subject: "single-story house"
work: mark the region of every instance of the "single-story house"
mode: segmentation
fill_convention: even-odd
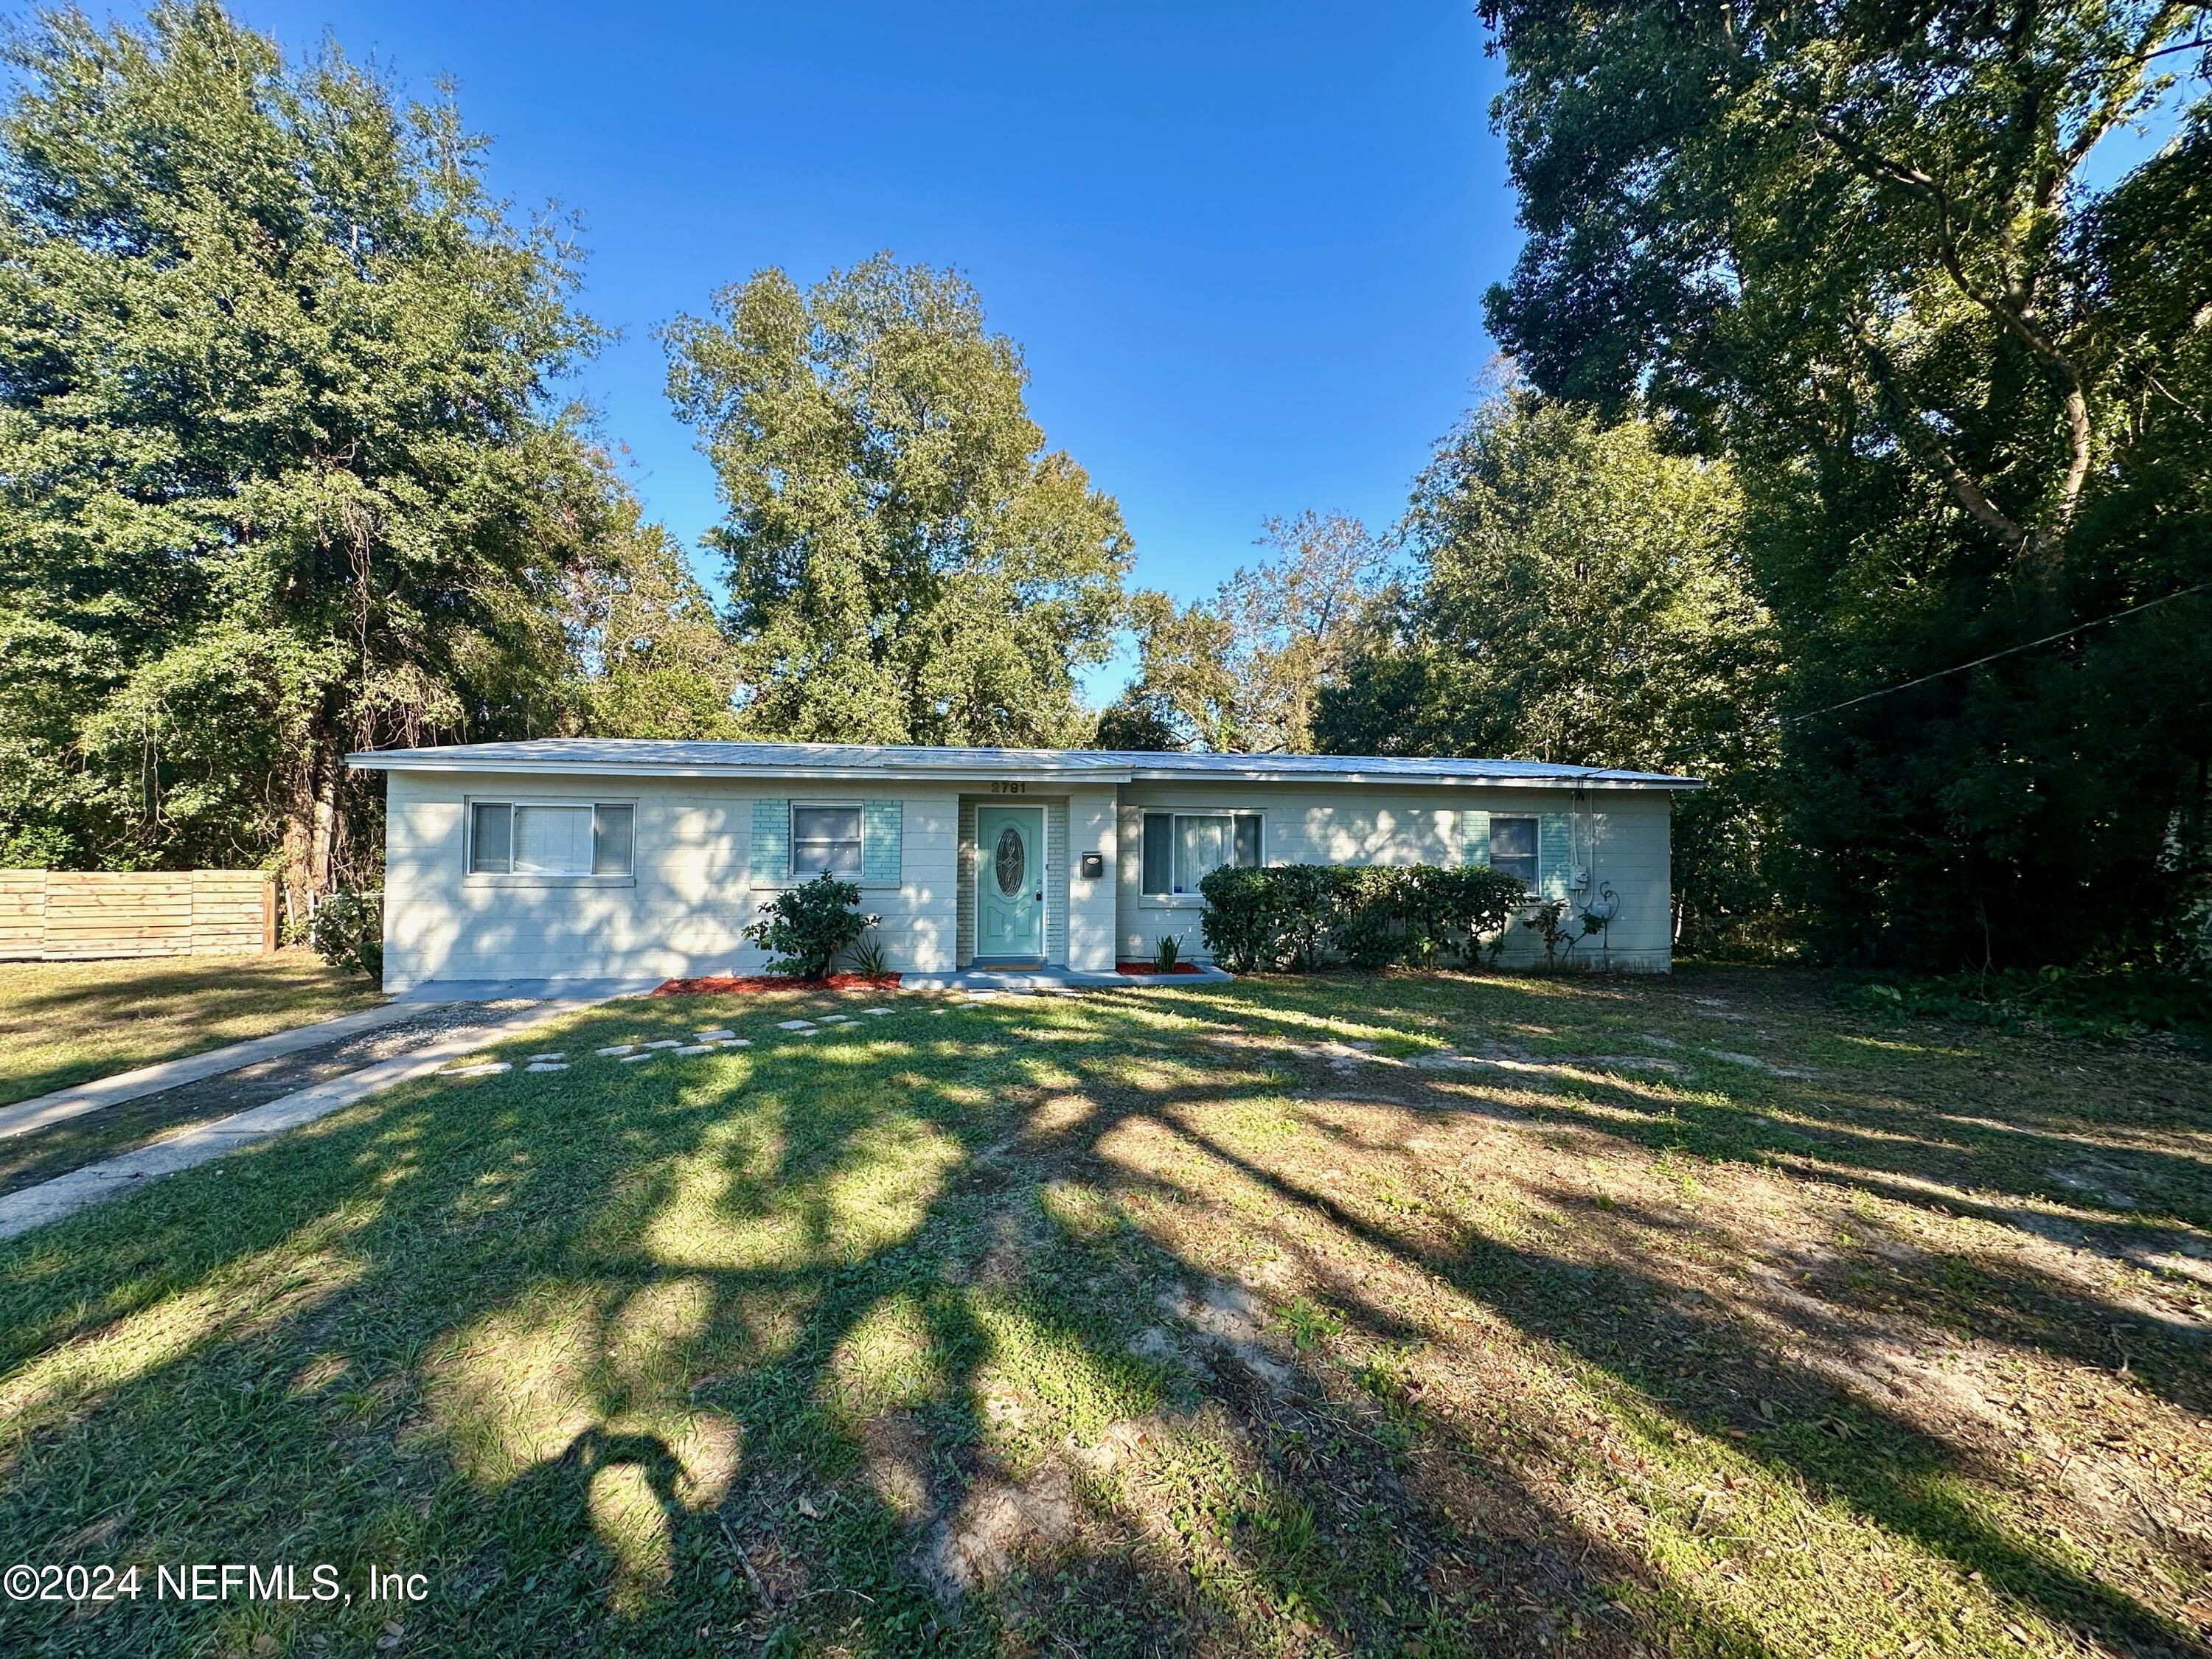
[[[741,933],[775,893],[828,870],[860,884],[890,968],[912,975],[1016,965],[1112,973],[1118,962],[1150,961],[1164,934],[1201,960],[1200,878],[1219,865],[1486,863],[1519,873],[1536,893],[1613,907],[1605,951],[1614,968],[1664,971],[1670,963],[1670,797],[1698,781],[1656,774],[1500,760],[590,739],[492,743],[356,753],[351,766],[387,774],[385,973],[388,990],[454,980],[682,977],[758,971],[766,959]],[[1508,962],[1540,950],[1532,933],[1515,928]]]

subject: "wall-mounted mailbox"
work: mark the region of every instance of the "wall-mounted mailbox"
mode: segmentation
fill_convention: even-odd
[[[1103,854],[1097,852],[1086,852],[1080,855],[1080,874],[1085,879],[1095,879],[1102,878],[1104,873],[1104,859]]]

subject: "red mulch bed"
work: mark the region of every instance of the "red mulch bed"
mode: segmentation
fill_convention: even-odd
[[[840,989],[887,989],[897,988],[901,976],[896,973],[874,976],[856,973],[833,973],[821,981],[808,982],[789,975],[716,976],[671,980],[656,988],[653,995],[696,994],[750,994],[775,990],[827,988]]]
[[[1126,975],[1156,975],[1164,972],[1175,975],[1196,975],[1201,970],[1195,963],[1181,962],[1170,969],[1162,970],[1154,963],[1145,962],[1116,962],[1117,971]]]

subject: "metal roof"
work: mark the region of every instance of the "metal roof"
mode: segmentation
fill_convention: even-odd
[[[1700,780],[1670,775],[1506,759],[982,748],[569,738],[355,752],[347,760],[356,769],[378,771],[465,771],[541,775],[621,774],[626,775],[844,778],[896,777],[950,781],[1049,776],[1102,782],[1184,779],[1363,783],[1413,781],[1447,785],[1500,785],[1674,790],[1702,787]]]

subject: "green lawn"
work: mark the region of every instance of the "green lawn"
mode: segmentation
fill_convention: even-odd
[[[252,957],[187,957],[87,962],[0,963],[0,1106],[92,1079],[374,1006],[382,995],[362,977],[331,969],[307,950]]]
[[[432,1079],[0,1249],[0,1530],[9,1561],[141,1565],[139,1600],[0,1606],[0,1649],[12,1654],[1316,1653],[2143,1654],[2197,1651],[2211,1636],[2212,1064],[2172,1048],[2104,1048],[1848,1016],[1815,979],[1741,973],[1631,983],[1441,976],[1289,981],[962,1006],[911,994],[638,1000],[593,1010],[507,1052],[565,1051],[568,1071]],[[331,1565],[351,1603],[156,1601],[157,1563]],[[623,1065],[590,1050],[716,1024],[757,1045]],[[427,1600],[370,1602],[369,1568],[424,1573]],[[882,1003],[896,1012],[805,1035],[775,1021]]]

